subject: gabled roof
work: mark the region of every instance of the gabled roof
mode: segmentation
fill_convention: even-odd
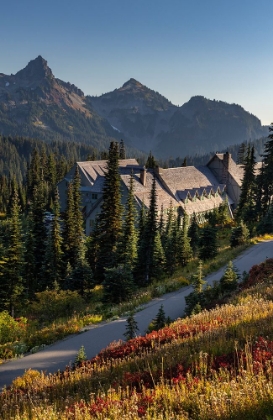
[[[204,166],[197,167],[191,166],[186,167],[172,168],[160,170],[160,175],[165,185],[167,185],[171,192],[179,201],[182,200],[184,201],[190,193],[190,197],[194,197],[195,195],[200,196],[206,191],[207,195],[211,192],[216,192],[219,187],[222,192],[224,185],[219,183],[208,167]]]
[[[98,177],[104,177],[105,173],[107,169],[107,160],[96,160],[98,161],[93,161],[75,162],[78,166],[80,171],[84,175],[87,184],[92,185],[94,184]],[[119,160],[119,167],[122,168],[130,167],[139,166],[137,161],[134,159],[123,159]]]
[[[140,173],[141,167],[139,166],[133,170],[133,185],[135,198],[139,205],[143,202],[147,208],[149,205],[150,199],[150,195],[154,176],[152,170],[147,170],[146,175],[146,180],[145,187],[142,183],[140,177]],[[178,208],[179,204],[175,199],[164,186],[157,177],[155,179],[156,183],[156,187],[158,210],[163,204],[163,208],[169,208],[171,201],[173,206]],[[126,173],[125,174],[125,169],[121,171],[121,179],[127,188],[129,188],[130,182],[130,177],[131,171]]]

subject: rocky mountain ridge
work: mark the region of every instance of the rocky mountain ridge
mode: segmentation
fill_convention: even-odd
[[[35,59],[30,61],[25,68],[10,76],[0,73],[0,133],[40,138],[46,141],[58,139],[75,141],[90,144],[98,148],[108,148],[109,141],[124,139],[126,145],[148,152],[152,151],[157,157],[180,156],[199,154],[222,149],[230,145],[256,139],[268,134],[268,128],[262,126],[258,118],[247,112],[240,106],[219,101],[212,101],[200,96],[194,97],[180,107],[173,105],[168,99],[132,78],[119,88],[98,97],[85,95],[79,88],[72,84],[55,78],[45,59],[39,56]]]

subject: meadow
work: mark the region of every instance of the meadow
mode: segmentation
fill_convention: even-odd
[[[126,342],[113,343],[91,360],[80,361],[72,368],[68,368],[63,372],[47,375],[41,372],[29,370],[21,377],[14,380],[13,384],[0,395],[0,415],[3,420],[46,419],[50,420],[65,419],[198,419],[202,420],[215,419],[272,419],[273,405],[273,260],[269,259],[263,263],[252,268],[248,278],[235,292],[231,293],[226,304],[177,321],[162,329]]]

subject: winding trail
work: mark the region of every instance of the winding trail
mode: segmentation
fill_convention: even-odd
[[[101,323],[95,326],[88,327],[88,330],[76,335],[70,336],[63,340],[49,346],[37,353],[0,365],[0,389],[11,384],[12,380],[21,375],[28,369],[33,369],[46,371],[46,373],[52,373],[58,370],[63,370],[67,365],[72,364],[80,347],[84,346],[88,358],[91,358],[112,342],[116,340],[123,339],[123,335],[125,331],[126,318],[124,317],[114,321]],[[192,290],[192,286],[187,286],[175,292],[169,293],[155,299],[143,306],[143,309],[134,316],[136,320],[141,334],[144,334],[148,325],[156,315],[162,303],[167,317],[169,315],[171,319],[175,319],[183,315],[185,308],[185,298]],[[273,240],[258,243],[249,248],[232,261],[240,273],[244,271],[248,272],[253,265],[261,263],[267,258],[273,257]],[[219,280],[225,271],[225,267],[205,278],[211,285],[215,280]]]

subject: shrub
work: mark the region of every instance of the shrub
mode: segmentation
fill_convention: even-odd
[[[236,247],[245,243],[246,243],[249,237],[249,231],[243,222],[240,222],[240,224],[232,229],[230,241],[230,246],[232,247]]]
[[[46,321],[50,322],[57,318],[61,316],[65,317],[67,316],[71,316],[75,311],[80,312],[84,309],[84,301],[82,297],[75,291],[51,290],[47,290],[35,294],[36,300],[30,306],[29,310],[32,315],[37,318],[41,323]]]

